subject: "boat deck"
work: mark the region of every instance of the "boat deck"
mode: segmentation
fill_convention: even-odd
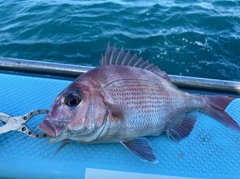
[[[158,159],[158,164],[153,164],[142,161],[127,150],[120,143],[104,144],[97,144],[85,145],[78,143],[71,143],[66,146],[55,156],[53,156],[56,151],[61,144],[48,144],[47,138],[41,139],[35,139],[18,132],[11,132],[0,135],[0,178],[84,178],[88,179],[93,178],[103,178],[107,179],[114,178],[146,178],[153,179],[162,178],[166,179],[171,178],[240,178],[240,134],[227,127],[226,127],[209,117],[201,113],[197,113],[198,117],[193,131],[186,139],[182,140],[179,144],[171,140],[164,134],[158,137],[148,137]],[[16,116],[24,114],[32,110],[39,109],[50,109],[52,103],[56,96],[67,86],[72,82],[71,80],[41,77],[14,74],[0,73],[0,111]],[[236,121],[240,123],[240,99],[236,99],[229,104],[226,110]],[[35,130],[38,123],[43,120],[44,115],[39,115],[27,123]]]

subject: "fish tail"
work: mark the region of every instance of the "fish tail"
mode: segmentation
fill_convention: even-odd
[[[217,96],[205,96],[208,104],[204,107],[206,114],[207,114],[215,119],[221,123],[239,132],[240,132],[240,127],[236,121],[232,119],[232,117],[228,114],[225,111],[226,107],[228,106],[231,101],[235,99],[234,97],[225,96],[221,96],[215,95]]]

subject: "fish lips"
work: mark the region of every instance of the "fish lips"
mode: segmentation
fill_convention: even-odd
[[[38,125],[38,128],[45,133],[51,137],[49,140],[49,143],[54,143],[59,141],[57,140],[55,140],[55,138],[59,138],[60,140],[60,136],[64,133],[65,130],[66,132],[66,127],[67,123],[65,122],[54,121],[46,120],[46,118],[43,122]]]

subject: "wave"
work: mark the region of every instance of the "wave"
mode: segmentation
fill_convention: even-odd
[[[153,63],[169,73],[172,74],[234,80],[240,80],[240,56],[239,52],[240,44],[240,1],[213,1],[215,0],[203,1],[198,0],[194,2],[186,0],[179,3],[175,1],[132,1],[130,2],[121,0],[109,1],[79,1],[73,0],[55,1],[45,1],[27,0],[22,2],[14,1],[10,1],[0,2],[0,56],[49,61],[86,65],[97,66],[100,58],[100,54],[104,52],[105,47],[108,41],[115,43],[119,46],[123,46]]]

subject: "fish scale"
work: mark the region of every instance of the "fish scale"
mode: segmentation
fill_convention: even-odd
[[[114,103],[126,105],[137,111],[137,115],[127,118],[123,121],[124,125],[121,126],[121,129],[114,129],[114,127],[119,128],[119,126],[112,126],[102,133],[98,140],[100,140],[102,136],[106,135],[111,136],[117,131],[126,131],[120,137],[128,140],[131,135],[131,138],[135,138],[140,136],[159,135],[166,130],[166,119],[171,120],[171,110],[173,110],[168,107],[175,105],[175,106],[171,108],[175,108],[177,112],[178,107],[185,108],[189,107],[183,102],[187,100],[181,96],[183,96],[182,91],[176,91],[176,88],[163,88],[165,81],[160,77],[152,73],[147,74],[147,78],[151,79],[152,75],[156,79],[155,81],[151,80],[151,81],[142,80],[142,75],[146,75],[146,72],[139,68],[135,73],[135,77],[131,74],[133,73],[127,74],[133,67],[123,66],[107,66],[106,68],[102,66],[99,70],[107,76],[106,73],[110,73],[112,71],[117,68],[116,72],[114,74],[114,79],[110,81],[110,85],[106,84],[103,90],[106,95],[105,97],[109,102]],[[116,73],[119,71],[124,71],[125,73]],[[102,80],[101,76],[99,76],[99,80]],[[180,101],[177,103],[173,102],[175,101]],[[114,139],[119,141],[120,139]],[[178,123],[177,119],[175,122]],[[108,140],[112,140],[111,138]]]
[[[171,95],[171,87],[169,90],[167,88],[164,92],[157,82],[153,87],[153,82],[150,82],[152,86],[148,85],[147,86],[148,81],[142,81],[142,83],[139,81],[134,80],[130,81],[123,80],[110,84],[112,85],[107,87],[109,88],[104,88],[106,94],[107,94],[113,98],[113,102],[125,104],[129,105],[137,109],[143,109],[139,112],[147,113],[150,112],[165,111],[169,109],[169,104],[171,104],[175,105],[173,108],[183,107],[184,109],[184,104],[186,100],[186,96],[184,99],[182,96],[184,94],[177,94],[181,92],[176,93],[176,91],[172,93],[176,95],[175,96]],[[119,76],[119,80],[123,77]],[[174,103],[177,99],[178,103]],[[159,76],[159,81],[161,80]],[[159,113],[159,119],[160,117],[161,113],[160,115]],[[132,87],[134,86],[135,88]]]
[[[119,142],[134,154],[145,161],[152,162],[157,162],[154,152],[148,140],[143,136],[157,136],[165,131],[170,138],[177,142],[187,137],[193,129],[196,121],[196,117],[189,114],[194,111],[200,111],[239,132],[240,126],[224,110],[234,98],[227,96],[196,96],[182,91],[172,84],[167,74],[149,62],[137,57],[136,53],[133,57],[129,52],[125,53],[122,47],[119,52],[115,46],[111,48],[109,43],[101,60],[100,67],[92,70],[79,77],[71,84],[57,97],[44,121],[39,126],[40,129],[51,137],[48,142],[52,143],[64,141],[63,147],[69,142],[74,141],[84,143],[96,143]]]

